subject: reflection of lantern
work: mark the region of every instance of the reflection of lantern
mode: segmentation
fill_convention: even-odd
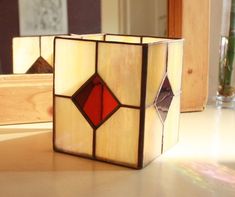
[[[178,131],[180,108],[180,96],[182,61],[183,48],[181,39],[166,39],[150,37],[145,37],[105,34],[107,35],[86,35],[79,38],[69,37],[55,37],[55,44],[54,92],[54,146],[55,150],[98,160],[106,161],[135,168],[141,168],[175,144],[178,139]]]
[[[16,73],[52,73],[53,69],[52,67],[53,63],[53,44],[54,36],[35,36],[33,37],[17,37],[13,39],[13,72]]]

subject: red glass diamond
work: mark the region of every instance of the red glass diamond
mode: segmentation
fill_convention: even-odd
[[[73,99],[73,100],[80,110],[82,110],[86,115],[86,116],[94,126],[98,126],[99,125],[117,108],[119,104],[117,100],[115,98],[98,75],[97,75],[87,82],[86,83],[86,84],[74,94]]]

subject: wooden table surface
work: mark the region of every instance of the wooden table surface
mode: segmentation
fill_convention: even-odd
[[[154,196],[165,197],[178,197],[221,196],[226,197],[235,196],[235,111],[229,110],[216,110],[213,106],[208,106],[204,112],[190,113],[181,114],[180,138],[179,143],[164,155],[158,158],[143,170],[135,170],[104,163],[53,152],[52,147],[52,140],[51,123],[41,124],[0,126],[0,196],[6,197],[49,196],[51,197],[56,196],[62,197],[77,196],[85,197],[89,196],[116,197],[122,196],[135,197],[141,196],[148,197]]]

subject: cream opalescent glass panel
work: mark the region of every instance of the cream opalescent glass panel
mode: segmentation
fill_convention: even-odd
[[[144,143],[144,166],[150,162],[155,158],[161,154],[162,142],[162,136],[163,126],[160,119],[154,106],[150,106],[152,107],[147,108],[145,114],[145,124]]]
[[[84,39],[95,40],[99,41],[100,39],[100,41],[104,40],[104,35],[106,34],[101,33],[99,34],[71,34],[70,36],[73,38],[79,38]]]
[[[122,164],[126,164],[133,167],[137,167],[138,155],[138,150],[139,128],[139,118],[140,114],[139,110],[127,108],[120,108],[117,112],[112,115],[102,126],[97,129],[96,134],[96,157],[105,160],[110,160]]]
[[[98,51],[98,72],[107,84],[108,86],[117,97],[121,103],[131,105],[139,106],[140,104],[141,75],[142,68],[142,47],[137,45],[123,44],[99,43]]]
[[[53,46],[54,36],[42,36],[41,39],[41,55],[52,67],[53,65]]]
[[[82,37],[82,35],[76,34],[72,34],[68,35],[61,35],[56,37],[65,38],[74,38],[81,39]]]
[[[74,40],[66,39],[60,39],[56,39],[55,54],[55,94],[65,95],[72,96],[79,87],[84,84],[95,71],[95,42],[83,41]]]
[[[162,38],[146,37],[143,37],[142,41],[143,45],[145,43],[154,43],[152,42],[166,41],[170,39]]]
[[[153,103],[156,97],[165,74],[166,70],[166,61],[167,49],[167,45],[165,44],[157,44],[155,45],[151,45],[149,46],[148,55],[148,61],[147,78],[147,82],[146,101],[146,105],[154,104]]]
[[[37,59],[40,55],[40,50],[39,37],[19,37],[17,38],[13,38],[13,73],[26,73],[27,71]]]
[[[172,89],[174,94],[178,94],[181,89],[181,82],[182,68],[183,50],[183,43],[181,42],[171,42],[173,43],[169,43],[168,50],[168,66],[167,70],[170,83],[171,83]]]
[[[104,40],[104,34],[89,34],[85,35],[82,35],[82,39],[97,40],[102,40],[100,41]]]
[[[140,43],[140,37],[136,36],[129,36],[113,35],[106,35],[105,40],[106,41],[122,42],[133,43]]]
[[[92,155],[93,132],[93,130],[90,126],[89,124],[71,100],[71,99],[59,97],[55,97],[55,115],[54,119],[55,123],[55,144],[58,149],[72,153],[76,153],[88,155]]]
[[[164,124],[164,135],[163,148],[163,152],[167,151],[169,149],[176,144],[178,140],[179,131],[179,127],[180,109],[180,96],[174,96],[173,99],[169,109],[167,117]]]

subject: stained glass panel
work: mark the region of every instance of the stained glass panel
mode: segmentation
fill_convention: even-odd
[[[81,89],[73,96],[73,100],[86,115],[92,123],[93,125],[97,126],[108,117],[108,115],[114,111],[118,106],[118,102],[112,94],[108,89],[102,80],[97,74],[95,77],[94,77]]]
[[[28,74],[41,73],[53,73],[53,69],[52,67],[44,58],[40,57],[39,57],[27,71],[26,73]]]
[[[158,110],[160,114],[162,121],[164,122],[167,116],[168,111],[173,97],[174,96],[172,90],[168,77],[166,76],[163,83],[159,93],[156,100],[155,101],[155,106]]]

